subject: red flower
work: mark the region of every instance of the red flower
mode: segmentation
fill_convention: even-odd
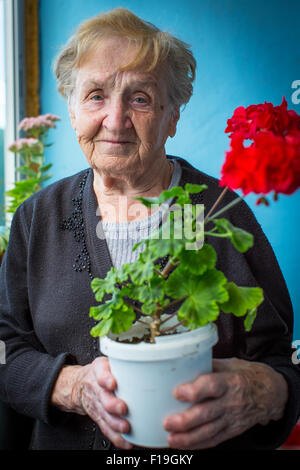
[[[245,139],[253,138],[259,130],[271,131],[278,135],[286,135],[289,131],[300,129],[300,117],[294,110],[287,110],[287,103],[284,96],[281,105],[274,107],[272,103],[267,103],[255,105],[251,105],[246,108],[242,107],[236,108],[232,117],[227,122],[225,133],[231,133],[230,137],[236,132],[243,132]]]
[[[283,98],[281,105],[276,107],[269,103],[248,106],[247,108],[239,107],[235,110],[232,118],[228,120],[225,132],[230,132],[231,144],[231,150],[226,153],[226,159],[221,171],[221,186],[227,186],[233,190],[241,189],[245,195],[251,192],[258,194],[266,194],[274,190],[276,199],[278,193],[291,194],[300,186],[300,117],[295,111],[287,110],[287,101]],[[256,203],[267,202],[266,197],[260,197]],[[252,144],[245,147],[244,143],[246,139],[252,140]]]
[[[285,137],[276,135],[270,131],[264,132],[260,131],[255,134],[252,144],[248,147],[244,147],[244,137],[242,133],[234,134],[231,141],[231,149],[226,155],[226,159],[221,171],[222,175],[220,185],[227,186],[232,190],[241,189],[245,195],[251,192],[258,194],[266,194],[270,192],[290,194],[294,192],[300,185],[300,131],[295,131],[291,134]]]
[[[248,118],[247,111],[244,107],[240,106],[240,107],[236,108],[232,117],[227,120],[227,128],[225,129],[225,133],[232,133],[231,135],[236,132],[241,132],[247,139],[255,131],[256,127],[255,123],[251,123]]]

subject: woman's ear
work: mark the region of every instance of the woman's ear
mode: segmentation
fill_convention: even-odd
[[[172,111],[171,112],[171,116],[169,126],[169,135],[171,138],[175,136],[177,127],[177,123],[180,117],[180,112],[179,107],[174,107]]]

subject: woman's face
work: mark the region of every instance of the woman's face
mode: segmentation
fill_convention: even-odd
[[[72,125],[76,132],[79,143],[90,165],[96,170],[112,175],[123,174],[142,174],[155,160],[159,161],[165,154],[164,146],[168,136],[174,137],[179,114],[170,107],[167,92],[167,85],[163,78],[163,74],[158,72],[127,71],[119,72],[120,67],[126,64],[135,57],[136,49],[134,45],[129,46],[128,41],[122,38],[110,38],[104,40],[101,45],[91,50],[77,73],[75,88],[69,107]]]

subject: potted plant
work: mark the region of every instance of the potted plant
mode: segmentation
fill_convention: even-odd
[[[145,206],[161,205],[171,198],[175,201],[160,227],[150,237],[135,245],[144,244],[144,249],[134,263],[123,265],[119,271],[112,267],[104,279],[94,278],[91,284],[98,305],[90,308],[90,315],[98,322],[90,332],[95,337],[100,337],[101,352],[109,357],[111,370],[118,383],[117,393],[128,405],[131,431],[123,437],[137,445],[153,447],[167,447],[167,433],[162,426],[163,417],[180,411],[191,405],[174,400],[172,390],[179,384],[194,380],[199,374],[210,372],[212,367],[212,347],[218,340],[215,322],[221,312],[243,317],[246,331],[250,330],[255,319],[258,307],[263,301],[263,293],[260,287],[239,286],[227,279],[223,273],[216,268],[217,254],[208,241],[210,237],[221,237],[229,240],[239,252],[245,252],[254,244],[253,235],[231,224],[222,214],[243,198],[239,197],[217,211],[218,205],[228,190],[242,189],[243,195],[253,192],[260,195],[256,204],[270,204],[265,195],[274,190],[274,200],[278,199],[278,193],[292,194],[300,185],[300,117],[293,111],[288,111],[285,98],[282,105],[275,107],[270,103],[237,108],[227,124],[226,132],[230,133],[231,146],[222,169],[220,184],[224,189],[216,202],[204,217],[203,208],[191,204],[191,195],[208,189],[202,185],[188,184],[163,191],[158,198],[138,198]],[[169,260],[162,270],[158,260],[167,256]]]
[[[46,114],[35,117],[25,117],[19,124],[18,129],[23,133],[22,137],[18,139],[9,146],[9,150],[15,154],[19,154],[20,164],[15,170],[21,175],[19,180],[14,183],[14,187],[5,193],[9,198],[9,203],[5,210],[6,213],[14,214],[19,205],[42,187],[40,186],[52,176],[49,173],[52,163],[45,165],[44,151],[47,146],[52,145],[45,142],[50,128],[56,128],[55,124],[60,118],[52,114]],[[0,264],[8,243],[10,229],[9,225],[5,227],[1,227],[0,236]]]

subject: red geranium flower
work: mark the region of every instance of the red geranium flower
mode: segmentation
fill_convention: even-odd
[[[274,190],[276,197],[278,193],[291,194],[300,186],[300,117],[295,111],[287,110],[287,103],[284,97],[281,105],[276,107],[269,103],[248,106],[247,108],[239,107],[235,110],[232,118],[228,120],[225,132],[230,132],[231,144],[231,150],[226,153],[226,159],[221,171],[221,186],[227,186],[233,190],[241,189],[245,195],[251,192],[258,194],[266,194]],[[244,145],[246,139],[252,140],[251,146]],[[258,203],[265,201],[265,198],[258,198]]]
[[[287,110],[287,102],[284,96],[280,106],[275,106],[271,103],[264,102],[266,103],[255,105],[251,105],[246,108],[241,106],[236,109],[232,117],[227,122],[225,133],[230,133],[230,138],[236,132],[242,132],[246,138],[253,138],[256,132],[260,130],[272,131],[277,135],[285,135],[290,131],[300,129],[300,116],[293,110]]]

